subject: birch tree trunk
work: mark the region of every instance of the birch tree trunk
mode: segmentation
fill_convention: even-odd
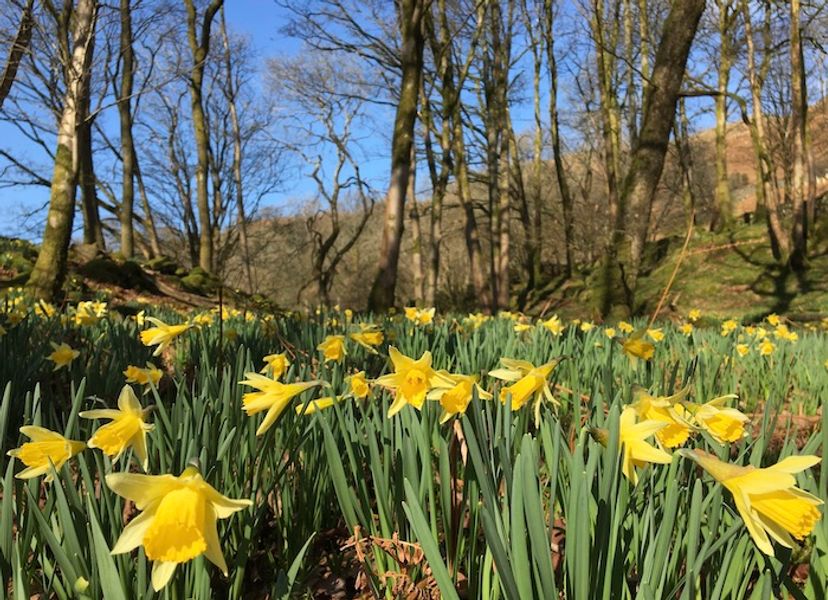
[[[120,212],[120,253],[127,258],[134,256],[134,239],[133,216],[135,171],[136,165],[132,126],[133,122],[131,109],[134,75],[134,60],[131,7],[131,0],[120,0],[120,34],[121,78],[117,101],[120,128],[122,165],[122,194]]]
[[[59,292],[65,278],[67,258],[73,223],[78,167],[77,133],[85,81],[89,75],[98,5],[96,0],[78,0],[77,8],[67,4],[65,8],[75,13],[60,21],[73,24],[71,56],[66,57],[68,78],[58,130],[57,143],[50,193],[50,201],[46,225],[39,254],[27,284],[35,297],[50,300]]]
[[[423,14],[426,7],[426,0],[399,0],[399,16],[401,36],[401,61],[402,69],[400,95],[395,118],[391,154],[391,174],[384,216],[378,271],[373,283],[369,297],[368,306],[371,311],[383,311],[394,305],[398,266],[404,222],[404,207],[411,168],[410,154],[414,141],[414,128],[416,119],[420,77],[422,77],[424,37],[422,27]]]

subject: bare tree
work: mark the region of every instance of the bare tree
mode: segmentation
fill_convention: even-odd
[[[27,0],[22,10],[19,27],[13,41],[10,46],[9,55],[2,72],[0,76],[0,108],[2,108],[4,102],[10,91],[15,79],[20,64],[24,55],[27,51],[30,43],[34,24],[33,11],[34,0]]]
[[[82,117],[83,94],[88,92],[89,67],[92,59],[92,45],[98,8],[96,0],[78,0],[77,6],[71,3],[65,4],[61,13],[47,0],[49,12],[55,16],[60,27],[68,29],[72,23],[71,35],[65,30],[57,33],[66,34],[64,39],[71,40],[71,49],[67,46],[63,47],[67,75],[66,90],[58,131],[57,148],[52,179],[49,210],[40,251],[27,285],[37,298],[50,299],[59,292],[66,272],[66,263],[72,228],[78,171],[77,131]]]

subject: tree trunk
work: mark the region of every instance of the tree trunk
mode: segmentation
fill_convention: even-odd
[[[34,0],[28,0],[23,10],[19,27],[16,35],[10,46],[9,56],[0,77],[0,110],[2,107],[5,99],[8,95],[14,82],[21,61],[29,46],[31,39],[34,22],[33,15],[33,6]]]
[[[427,3],[423,0],[400,0],[399,11],[401,38],[401,56],[402,72],[399,102],[397,106],[392,141],[390,182],[386,202],[378,269],[369,297],[368,306],[371,311],[383,311],[394,305],[398,266],[404,221],[404,207],[411,165],[410,157],[414,134],[420,78],[422,74],[424,37],[422,29],[422,18]]]
[[[805,79],[805,69],[801,39],[800,22],[801,13],[800,0],[789,0],[791,26],[790,41],[791,75],[791,136],[793,149],[791,190],[792,198],[792,248],[790,260],[791,266],[798,271],[805,269],[807,256],[807,225],[806,221],[807,209],[806,191],[807,185],[806,161],[807,121],[807,91]]]
[[[89,92],[85,89],[79,107],[77,133],[76,137],[77,151],[78,182],[81,193],[81,205],[83,220],[83,244],[93,244],[101,251],[105,250],[105,245],[99,210],[99,204],[97,196],[97,182],[94,170],[94,161],[92,147],[92,129],[93,119],[89,114]],[[90,52],[94,51],[90,47]]]
[[[77,134],[83,93],[92,57],[92,45],[98,6],[96,0],[79,0],[71,20],[73,25],[71,57],[66,57],[68,78],[62,112],[58,127],[57,146],[50,193],[50,203],[40,251],[27,285],[35,297],[50,300],[59,292],[66,274],[66,265],[74,215],[78,160],[77,149]],[[63,21],[68,23],[71,19],[67,18]]]
[[[412,250],[411,254],[413,277],[413,286],[414,300],[417,305],[421,307],[425,297],[425,281],[423,251],[423,243],[419,209],[416,197],[416,148],[412,143],[411,152],[411,163],[407,186],[407,198],[410,208],[409,216],[412,224]]]
[[[750,9],[748,0],[741,0],[741,8],[745,31],[747,62],[747,74],[752,103],[752,118],[749,124],[753,149],[756,173],[755,194],[757,207],[765,206],[766,220],[772,253],[778,261],[787,262],[790,252],[790,241],[787,233],[782,224],[777,196],[774,190],[770,188],[770,180],[775,178],[775,168],[767,150],[764,119],[761,97],[764,80],[764,74],[769,64],[769,53],[764,57],[762,69],[757,69],[755,59],[755,47]],[[766,5],[765,36],[770,34],[769,9]]]
[[[132,130],[131,96],[133,92],[134,70],[134,58],[131,13],[131,0],[120,0],[120,27],[121,78],[117,101],[120,127],[122,166],[122,195],[120,213],[120,253],[127,258],[134,256],[134,240],[133,217],[135,169],[135,151]]]
[[[622,210],[615,228],[617,232],[624,232],[627,220],[632,224],[631,247],[628,280],[625,287],[630,295],[634,294],[641,262],[643,247],[648,233],[651,207],[662,171],[676,112],[676,106],[689,52],[705,5],[705,0],[674,0],[663,28],[662,37],[656,55],[649,92],[644,102],[644,110],[638,146],[633,150],[630,167],[624,182],[619,206],[630,206],[629,220]]]
[[[715,152],[716,182],[715,189],[716,209],[711,228],[718,229],[730,227],[733,221],[734,211],[732,196],[730,190],[727,163],[727,156],[728,150],[726,138],[727,132],[727,98],[732,62],[732,54],[731,41],[733,22],[731,7],[732,0],[717,0],[718,18],[718,30],[720,42],[720,48],[717,75],[717,94],[715,98]]]
[[[557,183],[562,205],[565,256],[565,276],[570,277],[573,271],[574,264],[572,248],[574,227],[573,220],[573,198],[568,183],[561,142],[557,102],[558,82],[557,62],[554,51],[554,35],[553,31],[554,15],[554,5],[553,0],[545,0],[546,40],[547,63],[549,74],[550,90],[549,99],[550,135]]]
[[[250,253],[242,173],[242,135],[237,106],[237,91],[233,75],[231,50],[227,30],[225,12],[222,5],[221,14],[221,32],[225,55],[225,66],[227,77],[225,94],[227,98],[233,137],[233,163],[232,167],[235,192],[239,237],[242,253],[242,261],[244,265],[249,293],[257,291],[253,276]]]
[[[188,82],[190,92],[194,140],[197,156],[197,160],[195,172],[197,208],[200,234],[199,241],[199,266],[207,272],[212,272],[214,267],[214,248],[213,229],[210,211],[210,201],[208,187],[210,142],[202,94],[205,63],[209,54],[211,25],[216,13],[223,4],[223,0],[212,0],[203,15],[200,32],[197,29],[197,18],[194,0],[184,0],[187,13],[188,39],[193,61]]]

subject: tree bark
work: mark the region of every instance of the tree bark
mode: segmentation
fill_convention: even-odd
[[[134,60],[131,6],[131,0],[120,0],[120,34],[121,78],[117,101],[120,128],[122,165],[122,193],[120,213],[120,253],[127,258],[134,256],[134,235],[133,220],[135,165],[135,151],[132,130],[132,122],[131,99],[133,91],[134,71]]]
[[[629,205],[630,211],[629,218],[624,210],[619,211],[615,229],[613,244],[617,251],[627,227],[627,222],[631,223],[630,261],[628,267],[628,280],[621,284],[633,300],[642,257],[643,248],[648,232],[652,203],[662,172],[671,130],[675,119],[676,107],[690,49],[697,30],[698,24],[705,7],[705,0],[674,0],[664,25],[661,39],[656,54],[650,86],[644,102],[644,111],[638,145],[633,149],[630,167],[624,181],[619,204],[622,208]],[[610,307],[605,302],[601,312],[608,312]],[[611,285],[608,291],[620,287]]]
[[[199,266],[207,272],[212,272],[214,268],[214,235],[210,211],[210,201],[208,187],[210,142],[203,101],[203,83],[205,64],[209,53],[212,21],[223,4],[223,0],[211,0],[203,15],[199,32],[194,0],[184,0],[187,16],[188,39],[193,61],[188,82],[190,92],[194,139],[197,153],[197,161],[195,170],[197,207],[200,233],[199,242]]]
[[[77,8],[67,5],[66,10],[74,10],[71,55],[66,57],[68,79],[58,131],[57,146],[50,193],[50,202],[45,229],[39,254],[27,284],[35,297],[50,300],[58,294],[65,278],[67,258],[73,223],[78,167],[77,133],[85,81],[90,75],[89,71],[92,55],[92,47],[98,6],[96,0],[78,0]],[[67,14],[63,22],[70,23]]]
[[[33,15],[33,6],[34,0],[28,0],[23,10],[19,27],[16,35],[11,45],[8,59],[0,76],[0,108],[1,110],[5,99],[8,95],[14,82],[19,67],[23,57],[28,49],[31,39],[34,22]]]
[[[807,205],[806,192],[807,188],[806,159],[807,124],[807,91],[805,79],[805,69],[800,27],[801,8],[799,0],[789,0],[791,25],[790,42],[791,76],[791,136],[793,149],[792,166],[792,248],[790,262],[793,269],[800,271],[805,268],[807,256]]]
[[[718,15],[717,23],[720,44],[717,74],[717,94],[715,98],[715,155],[716,177],[715,193],[716,209],[711,228],[716,229],[727,228],[733,223],[734,211],[732,196],[730,191],[729,178],[727,166],[727,111],[728,91],[732,61],[732,31],[735,11],[732,10],[732,0],[716,0]]]
[[[404,208],[411,166],[410,155],[414,140],[414,126],[416,120],[420,78],[422,74],[424,38],[422,27],[423,14],[426,7],[426,0],[399,0],[399,18],[402,44],[401,57],[402,73],[400,87],[400,95],[395,118],[391,154],[391,175],[385,210],[379,260],[379,268],[370,292],[368,306],[371,311],[384,311],[394,305],[398,266],[404,223]]]

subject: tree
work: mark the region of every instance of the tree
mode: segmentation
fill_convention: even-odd
[[[615,295],[619,289],[626,289],[628,296],[626,304],[631,310],[643,252],[643,247],[648,233],[652,203],[663,168],[676,111],[676,107],[690,49],[705,7],[705,0],[674,0],[664,24],[653,67],[652,75],[644,101],[644,111],[637,145],[632,152],[630,164],[619,198],[619,208],[604,269],[604,285],[599,305],[602,313],[607,314],[617,299]],[[621,243],[627,230],[630,234],[630,255],[626,276],[620,281],[613,281],[613,274],[617,276],[621,274],[610,261],[617,260]]]
[[[391,148],[391,173],[385,208],[378,271],[371,288],[368,305],[370,310],[377,311],[385,310],[394,305],[398,265],[402,238],[405,200],[411,168],[411,151],[414,140],[414,127],[416,119],[418,98],[423,65],[424,36],[422,26],[423,16],[428,4],[427,0],[399,0],[398,5],[399,28],[402,42],[400,90],[395,119]]]
[[[77,6],[71,3],[65,4],[63,12],[58,12],[48,1],[50,13],[60,16],[57,20],[61,27],[68,27],[72,23],[71,36],[67,35],[65,39],[71,39],[71,52],[68,47],[63,49],[66,68],[66,90],[58,129],[57,144],[51,187],[49,208],[40,251],[27,285],[36,297],[49,300],[60,291],[65,275],[67,258],[72,229],[78,172],[78,148],[77,133],[82,115],[83,94],[89,91],[88,83],[98,7],[97,0],[78,0]],[[58,30],[59,35],[68,32]]]
[[[23,57],[27,50],[31,39],[34,22],[33,13],[33,8],[34,0],[28,0],[23,8],[18,30],[11,44],[8,58],[0,76],[0,108],[2,108],[5,99],[8,95],[14,82],[19,67]]]
[[[210,49],[212,21],[223,4],[223,0],[212,0],[205,9],[199,25],[194,0],[184,0],[187,17],[187,32],[192,61],[188,82],[191,99],[192,122],[197,156],[195,175],[196,183],[196,202],[200,230],[199,239],[199,266],[209,273],[214,269],[213,258],[214,245],[208,186],[210,141],[204,108],[203,91],[204,71]]]

